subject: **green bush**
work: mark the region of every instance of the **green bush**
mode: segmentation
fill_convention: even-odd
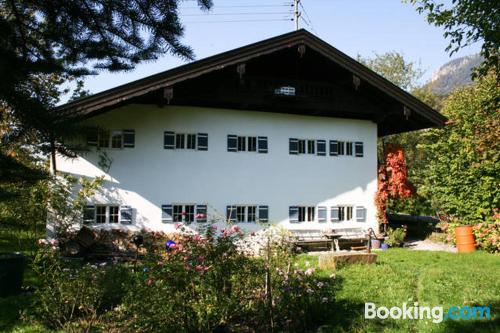
[[[388,231],[388,239],[384,242],[386,243],[391,247],[398,247],[402,246],[403,243],[406,236],[406,232],[405,228],[389,228]]]
[[[294,258],[289,243],[269,239],[264,245],[260,257],[250,256],[242,250],[243,234],[235,225],[220,231],[209,225],[201,234],[188,233],[187,229],[164,240],[163,251],[149,252],[145,260],[135,265],[96,266],[80,263],[72,263],[60,257],[53,249],[39,251],[35,261],[35,269],[42,279],[42,287],[35,292],[35,302],[30,314],[35,321],[48,327],[71,331],[167,332],[210,332],[214,330],[243,330],[300,332],[316,328],[325,322],[332,310],[333,294],[332,279],[318,279],[313,268],[304,271],[293,265]]]

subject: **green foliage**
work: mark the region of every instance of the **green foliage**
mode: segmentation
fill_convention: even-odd
[[[483,63],[479,68],[478,74],[482,76],[487,75],[488,71],[494,70],[497,75],[500,75],[500,61],[499,57],[500,41],[500,8],[498,1],[486,0],[456,0],[452,1],[452,5],[448,7],[441,3],[437,3],[433,0],[403,0],[416,5],[416,8],[419,13],[426,13],[428,22],[436,26],[445,28],[444,37],[450,39],[450,43],[446,49],[452,55],[462,48],[478,42],[482,43],[481,55],[485,59]]]
[[[364,58],[358,55],[357,60],[401,88],[406,90],[410,90],[417,86],[417,82],[423,74],[423,72],[418,65],[413,62],[405,60],[403,54],[393,51],[382,54],[375,54],[375,57],[371,58]]]
[[[125,266],[115,265],[100,267],[93,265],[83,265],[79,262],[72,262],[59,256],[55,251],[48,249],[43,249],[38,252],[33,264],[33,268],[40,278],[41,287],[35,291],[33,305],[28,313],[30,318],[38,323],[50,328],[61,329],[67,332],[78,332],[87,331],[101,321],[102,315],[120,303],[122,298],[125,294],[125,288],[129,284],[130,275]]]
[[[500,166],[500,134],[499,99],[500,93],[495,76],[491,75],[478,81],[475,86],[463,88],[454,93],[445,101],[443,112],[452,122],[443,129],[426,131],[423,135],[425,141],[419,148],[424,150],[426,154],[425,162],[422,171],[422,185],[419,192],[430,200],[433,208],[441,215],[458,218],[461,224],[472,224],[484,222],[493,216],[493,210],[498,207],[500,200],[500,188],[499,184]]]
[[[391,247],[398,247],[402,246],[403,243],[406,236],[406,230],[403,228],[388,228],[387,233],[388,239],[384,241]]]

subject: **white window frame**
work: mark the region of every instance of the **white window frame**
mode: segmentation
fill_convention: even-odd
[[[259,219],[259,205],[255,204],[232,204],[227,206],[231,207],[230,210],[234,210],[236,212],[235,214],[236,220],[235,218],[235,223],[256,223]],[[249,219],[249,207],[253,207],[254,209],[254,216],[255,218],[253,220]],[[239,220],[238,209],[243,209],[243,215],[244,219],[241,221]]]
[[[122,206],[118,204],[94,204],[94,214],[94,218],[93,222],[87,224],[100,225],[114,225],[121,224],[121,208]],[[117,215],[117,222],[110,222],[111,218],[111,207],[116,207],[117,209],[117,213],[112,215]],[[104,222],[97,222],[98,218],[98,216],[104,216]],[[104,208],[104,214],[98,214],[98,209],[101,209]]]
[[[124,135],[122,130],[112,130],[108,132],[110,132],[109,147],[109,148],[114,149],[123,149],[124,141]],[[113,137],[116,135],[120,137],[120,146],[118,147],[113,147]]]
[[[192,223],[196,222],[196,208],[197,204],[195,203],[172,203],[172,221],[175,223]],[[186,212],[186,207],[188,206],[192,206],[193,208],[192,217],[192,221],[189,221],[186,217],[191,214]],[[181,218],[180,220],[176,220],[177,214],[175,210],[175,208],[180,206],[181,208]]]
[[[316,213],[316,208],[315,206],[305,205],[295,205],[297,206],[294,206],[298,208],[297,221],[298,223],[307,222],[316,222],[317,212]],[[301,219],[301,214],[303,217],[303,219]]]
[[[341,204],[336,206],[338,209],[339,218],[337,222],[350,222],[355,220],[354,213],[355,210],[354,209],[355,206],[350,204]],[[350,217],[348,220],[347,217],[349,208],[350,210]]]

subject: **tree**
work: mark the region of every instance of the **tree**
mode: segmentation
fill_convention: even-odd
[[[481,79],[473,86],[465,87],[454,92],[444,103],[443,112],[451,121],[444,129],[427,131],[422,134],[426,138],[420,149],[426,150],[425,167],[421,169],[423,183],[421,189],[422,194],[428,197],[434,209],[442,216],[459,221],[464,224],[473,224],[491,220],[500,204],[500,88],[497,83],[497,78],[493,73]]]
[[[0,85],[0,103],[10,111],[17,134],[36,134],[39,141],[53,143],[55,139],[68,131],[71,123],[65,123],[58,119],[49,111],[57,103],[60,93],[57,88],[63,83],[48,80],[61,80],[76,79],[105,70],[113,71],[132,70],[139,62],[155,60],[158,56],[168,53],[188,59],[193,59],[193,51],[178,39],[184,35],[178,12],[178,0],[110,0],[105,2],[93,0],[70,1],[62,0],[1,0],[0,5]],[[207,11],[212,5],[211,0],[198,0],[199,7]]]
[[[415,5],[418,12],[427,14],[427,21],[435,26],[444,27],[444,38],[450,38],[450,42],[446,49],[452,55],[462,48],[478,42],[482,42],[481,54],[485,61],[478,68],[477,74],[483,76],[487,74],[489,70],[494,70],[497,76],[500,74],[499,52],[500,48],[500,4],[498,1],[486,0],[452,0],[452,6],[447,9],[443,3],[437,3],[433,0],[403,0]]]
[[[357,60],[401,88],[408,91],[414,89],[418,84],[418,80],[422,77],[423,72],[418,65],[411,61],[406,61],[401,53],[393,51],[382,54],[375,54],[375,57],[371,58],[364,58],[358,55]]]

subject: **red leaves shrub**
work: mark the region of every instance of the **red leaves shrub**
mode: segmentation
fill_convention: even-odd
[[[378,174],[378,187],[375,199],[375,203],[378,211],[378,218],[381,223],[387,223],[387,202],[389,199],[408,198],[415,194],[415,190],[408,180],[406,162],[404,152],[401,146],[393,144],[389,144],[384,147],[384,163],[379,167]]]

